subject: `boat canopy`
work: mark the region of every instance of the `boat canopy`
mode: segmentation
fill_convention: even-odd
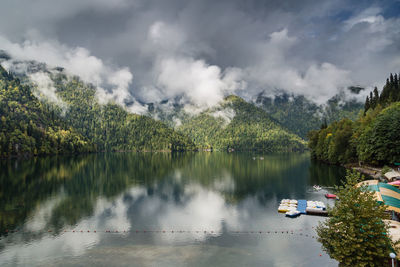
[[[386,183],[382,183],[377,180],[368,180],[357,184],[358,187],[363,186],[365,186],[368,191],[374,192],[374,197],[377,201],[382,203],[387,206],[387,210],[391,210],[400,213],[400,190],[393,186]]]

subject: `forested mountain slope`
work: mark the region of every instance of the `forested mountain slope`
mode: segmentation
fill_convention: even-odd
[[[363,114],[354,122],[348,119],[344,119],[317,130],[312,131],[308,134],[310,139],[309,146],[313,157],[320,160],[335,164],[340,163],[342,164],[359,161],[377,165],[392,164],[400,161],[400,82],[397,75],[391,75],[380,94],[377,88],[367,97]]]
[[[93,143],[77,131],[65,123],[55,112],[50,106],[38,100],[33,94],[30,87],[20,83],[19,79],[8,73],[0,65],[0,156],[5,156],[25,154],[50,154],[84,152],[94,151]]]
[[[95,95],[96,91],[94,87],[84,83],[76,77],[72,78],[60,73],[51,73],[57,91],[57,95],[64,103],[63,107],[43,99],[39,101],[38,97],[34,95],[34,86],[20,83],[20,80],[0,66],[0,152],[3,157],[26,154],[45,154],[76,153],[97,151],[128,150],[142,151],[147,150],[163,150],[174,151],[195,149],[190,139],[176,132],[161,122],[148,117],[129,113],[120,106],[112,103],[104,105],[99,104]]]
[[[273,118],[279,122],[285,127],[302,138],[306,138],[307,134],[310,130],[318,129],[325,122],[329,123],[346,118],[353,120],[357,119],[359,113],[363,108],[363,104],[353,99],[348,99],[344,94],[338,94],[330,99],[323,105],[319,105],[309,100],[302,95],[296,96],[283,93],[271,98],[259,94],[254,103],[262,108]],[[354,89],[349,89],[355,96],[364,88],[354,87],[350,88],[358,88],[358,90]]]
[[[76,77],[70,79],[63,75],[59,74],[53,77],[57,91],[57,95],[68,105],[68,109],[65,115],[65,120],[76,129],[91,140],[99,150],[135,150],[140,151],[163,150],[171,151],[194,150],[193,142],[187,137],[176,132],[162,122],[149,117],[130,113],[120,106],[116,104],[110,103],[102,105],[97,100],[95,88],[81,81]]]
[[[231,149],[240,150],[286,151],[296,151],[305,149],[305,141],[296,135],[283,128],[280,124],[272,119],[263,109],[259,108],[252,104],[245,101],[239,97],[231,95],[218,105],[186,120],[182,121],[182,125],[176,127],[177,131],[189,136],[200,149],[208,149],[227,150]]]

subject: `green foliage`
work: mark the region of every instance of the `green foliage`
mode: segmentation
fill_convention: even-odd
[[[318,105],[308,100],[303,96],[290,96],[287,94],[277,95],[274,99],[263,96],[258,96],[255,102],[271,116],[271,118],[278,122],[287,129],[303,138],[306,138],[309,131],[320,128],[320,126],[330,122],[336,121],[344,118],[348,118],[354,120],[358,118],[358,114],[363,107],[362,104],[354,100],[346,100],[345,95],[338,95],[332,98],[324,105]],[[355,90],[348,89],[354,93],[358,93],[362,88],[352,88]]]
[[[93,151],[94,148],[89,140],[80,134],[74,129],[66,125],[50,106],[44,102],[40,102],[33,94],[29,86],[22,85],[19,80],[8,73],[0,66],[0,157],[4,157],[13,155],[34,154],[80,153]]]
[[[58,95],[66,104],[67,108],[63,110],[59,107],[44,100],[40,101],[33,93],[34,87],[21,84],[19,79],[8,73],[0,65],[0,156],[4,157],[25,154],[48,154],[77,153],[97,151],[126,150],[145,151],[161,150],[172,151],[191,150],[195,147],[189,138],[178,133],[164,124],[149,117],[129,113],[119,106],[115,104],[102,105],[97,101],[95,88],[80,81],[78,77],[69,78],[62,74],[56,74],[52,76]]]
[[[348,171],[344,185],[337,188],[337,194],[340,200],[336,203],[335,207],[329,210],[329,219],[322,223],[317,227],[318,241],[322,244],[323,248],[330,256],[341,264],[347,266],[382,266],[391,251],[392,244],[388,234],[388,226],[381,220],[385,219],[385,206],[378,203],[373,197],[373,193],[369,192],[363,187],[356,187],[355,184],[361,181],[362,178],[359,173]]]
[[[352,160],[356,157],[356,151],[354,145],[350,141],[352,135],[354,130],[354,122],[348,119],[342,119],[341,121],[332,123],[328,127],[318,130],[311,131],[309,134],[309,145],[311,152],[312,157],[321,160],[335,164],[341,163],[345,163]]]
[[[396,103],[381,111],[371,125],[371,127],[368,133],[370,137],[368,141],[365,145],[369,151],[373,151],[372,156],[375,159],[380,163],[388,163],[392,164],[400,159],[400,149],[399,151],[400,143],[400,103]]]
[[[236,96],[229,96],[218,106],[201,113],[201,114],[183,122],[183,124],[177,128],[178,131],[192,138],[199,149],[206,149],[227,150],[232,149],[244,151],[249,150],[276,151],[301,151],[305,149],[305,141],[300,138],[296,135],[289,132],[269,117],[269,116],[263,109],[255,107],[253,104],[248,103],[241,98]]]
[[[390,78],[387,79],[386,82],[385,86],[383,88],[381,93],[379,94],[377,87],[374,88],[373,92],[370,93],[369,102],[367,103],[366,101],[364,108],[365,112],[369,110],[370,109],[374,109],[379,105],[383,107],[386,107],[392,103],[398,101],[400,101],[400,81],[397,74],[393,75],[394,74],[390,74]]]
[[[120,106],[112,103],[101,105],[97,100],[95,88],[82,82],[76,76],[70,81],[60,74],[52,78],[56,81],[57,92],[61,99],[68,104],[68,109],[65,116],[67,122],[84,135],[88,137],[96,146],[98,150],[113,151],[117,150],[152,151],[174,151],[191,150],[195,149],[192,141],[187,137],[175,131],[163,123],[146,116],[129,113]]]
[[[391,171],[393,170],[389,167],[385,165],[382,169],[381,173],[384,174]]]
[[[396,95],[398,80],[397,75],[388,79],[383,91],[379,94],[376,87],[366,100],[364,115],[360,115],[359,119],[352,123],[348,120],[345,124],[343,121],[331,123],[326,129],[322,129],[315,131],[311,131],[308,136],[310,141],[308,146],[311,150],[311,154],[314,158],[335,164],[359,161],[376,165],[391,164],[399,161],[400,155],[400,116],[400,103],[393,101],[394,97],[389,97],[389,95]]]

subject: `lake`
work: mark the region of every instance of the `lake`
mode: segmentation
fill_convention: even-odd
[[[337,266],[337,262],[329,258],[316,240],[314,228],[324,217],[304,215],[291,219],[277,212],[280,200],[286,198],[317,200],[333,205],[333,201],[324,199],[325,194],[345,176],[344,168],[310,161],[308,153],[288,153],[270,154],[207,152],[193,153],[110,153],[73,156],[41,157],[29,159],[0,161],[0,266],[24,265],[35,266],[209,266]],[[313,184],[323,185],[323,190],[317,192],[312,189]]]

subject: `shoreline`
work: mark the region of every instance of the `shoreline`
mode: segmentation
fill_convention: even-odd
[[[375,167],[367,165],[365,165],[361,166],[355,163],[351,163],[347,164],[341,165],[347,169],[357,170],[357,171],[361,173],[369,176],[375,179],[377,179],[381,180],[381,177],[383,177],[382,170],[384,168]]]
[[[21,159],[27,159],[39,157],[58,156],[72,156],[92,154],[105,153],[129,153],[133,152],[138,153],[170,153],[195,152],[206,152],[210,153],[215,152],[224,152],[228,153],[241,152],[246,152],[269,153],[305,153],[309,150],[279,150],[275,151],[263,150],[256,150],[252,149],[246,150],[222,150],[212,149],[214,150],[206,149],[182,150],[171,150],[165,149],[167,150],[115,150],[109,151],[105,150],[85,152],[67,153],[51,154],[39,154],[23,153],[16,155],[0,156],[0,160]]]

